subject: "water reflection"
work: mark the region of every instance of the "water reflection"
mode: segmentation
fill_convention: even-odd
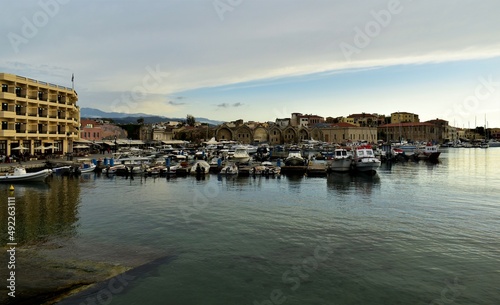
[[[352,175],[348,173],[330,173],[327,177],[327,186],[328,190],[336,192],[339,195],[345,195],[352,194],[354,190],[357,193],[361,192],[368,195],[371,195],[373,188],[380,186],[380,176],[377,174],[372,176],[370,175],[358,174],[360,175]]]
[[[76,223],[78,219],[78,206],[80,202],[80,182],[78,178],[58,177],[53,177],[45,183],[41,183],[28,185],[16,184],[13,194],[9,190],[9,185],[0,185],[0,194],[5,200],[10,196],[15,197],[16,203],[16,233],[15,235],[17,243],[24,243],[42,241],[51,236],[56,235],[73,236],[76,232]],[[7,223],[7,209],[2,208],[0,211],[0,223]],[[6,236],[2,234],[1,242],[6,244]]]

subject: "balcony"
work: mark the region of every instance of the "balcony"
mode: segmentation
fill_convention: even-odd
[[[0,137],[14,137],[16,135],[16,131],[14,130],[10,130],[11,129],[7,130],[0,130]]]
[[[0,111],[0,118],[14,118],[16,117],[16,113],[13,111]]]

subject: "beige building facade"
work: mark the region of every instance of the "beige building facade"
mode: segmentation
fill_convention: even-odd
[[[1,107],[0,112],[0,155],[25,154],[34,155],[46,153],[62,154],[73,151],[73,142],[79,139],[80,115],[80,110],[77,105],[78,97],[73,89],[12,74],[0,73],[0,83],[1,87],[0,98]]]

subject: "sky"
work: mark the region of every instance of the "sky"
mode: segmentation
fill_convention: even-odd
[[[156,114],[171,117],[184,117],[188,114],[223,121],[242,119],[265,122],[287,117],[293,112],[335,117],[365,112],[384,114],[400,111],[417,113],[422,121],[438,118],[445,119],[456,127],[500,127],[500,1],[442,0],[363,0],[342,1],[338,0],[159,0],[155,1],[97,0],[5,1],[0,12],[0,72],[15,74],[74,88],[78,94],[80,107],[89,107],[107,111]]]

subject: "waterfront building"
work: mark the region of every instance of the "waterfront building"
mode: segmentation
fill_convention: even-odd
[[[216,128],[215,136],[218,141],[228,140],[226,141],[236,141],[244,144],[259,143],[268,143],[272,145],[299,143],[300,141],[310,139],[310,133],[309,128],[305,127],[286,125],[284,126],[276,124],[268,124],[252,122],[244,123],[240,120],[239,121],[227,122],[220,125]]]
[[[350,142],[362,142],[377,143],[377,127],[361,127],[353,124],[342,122],[338,123],[330,124],[320,124],[313,128],[311,132],[312,138],[325,142],[338,143],[338,144]]]
[[[78,97],[76,92],[70,88],[7,73],[0,73],[0,82],[1,86],[0,99],[1,106],[0,115],[1,126],[0,133],[0,155],[23,154],[35,155],[47,152],[45,147],[50,147],[49,152],[57,154],[72,152],[73,142],[79,138],[80,110],[77,105]]]
[[[393,124],[404,123],[416,123],[420,122],[418,114],[411,113],[407,112],[394,112],[396,113],[391,113],[391,122],[389,122]]]
[[[100,123],[94,120],[86,119],[81,119],[80,138],[85,140],[92,141],[101,141],[103,137],[102,131]]]
[[[360,114],[352,114],[347,117],[346,123],[348,123],[363,127],[370,126],[374,126],[378,125],[379,119],[379,115],[377,114],[372,114],[362,113]]]
[[[406,141],[434,141],[438,142],[443,140],[443,136],[438,129],[435,124],[428,122],[421,122],[415,123],[408,122],[404,123],[392,123],[379,126],[378,129],[379,134],[382,140],[387,141],[397,142]]]
[[[319,115],[308,114],[296,113],[292,113],[291,116],[290,124],[295,127],[311,127],[315,125],[320,123],[324,123],[324,117],[318,116]]]

